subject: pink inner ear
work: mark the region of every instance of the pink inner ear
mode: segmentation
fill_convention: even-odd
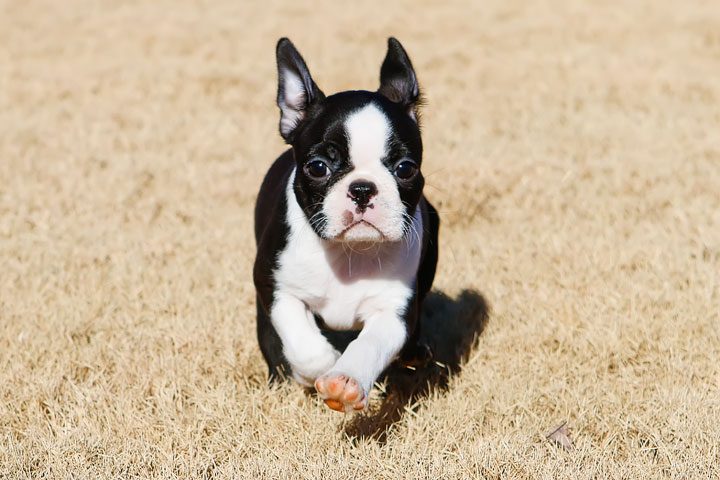
[[[297,110],[303,110],[306,98],[306,94],[304,85],[300,77],[290,70],[285,69],[282,74],[283,76],[283,87],[284,91],[282,96],[287,107]]]
[[[304,117],[304,111],[306,100],[306,94],[303,82],[300,77],[288,69],[284,69],[281,74],[283,78],[283,88],[278,103],[281,110],[281,120],[280,127],[283,134],[287,134],[291,132]]]

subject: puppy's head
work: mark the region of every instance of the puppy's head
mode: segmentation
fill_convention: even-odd
[[[294,191],[298,202],[315,232],[323,239],[352,243],[392,242],[401,240],[409,232],[411,219],[421,195],[424,182],[420,169],[422,158],[422,145],[416,110],[419,99],[419,88],[411,62],[401,44],[394,38],[389,38],[387,54],[381,68],[380,87],[377,92],[361,91],[346,91],[326,97],[313,80],[303,59],[290,41],[284,38],[277,44],[277,62],[279,81],[277,102],[281,112],[280,133],[293,150],[297,166],[295,176]]]

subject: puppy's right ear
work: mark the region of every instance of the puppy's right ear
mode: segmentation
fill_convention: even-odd
[[[278,76],[278,90],[277,101],[281,114],[279,127],[281,135],[287,143],[291,143],[294,137],[294,133],[305,118],[308,109],[312,104],[326,98],[314,82],[302,57],[288,38],[281,38],[278,42],[276,49]]]

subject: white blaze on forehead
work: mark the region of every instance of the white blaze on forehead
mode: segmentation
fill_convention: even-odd
[[[399,241],[404,235],[406,226],[403,220],[406,208],[401,200],[397,183],[393,175],[383,162],[389,153],[389,142],[392,132],[392,123],[378,106],[371,103],[350,114],[345,121],[344,126],[348,144],[349,162],[353,169],[330,188],[323,202],[323,210],[327,219],[325,233],[330,239],[342,235],[342,240],[350,242],[359,241]],[[348,192],[351,184],[360,180],[374,183],[377,190],[366,210],[360,211]],[[348,228],[348,217],[360,221],[361,214],[363,223]]]
[[[355,112],[348,117],[345,123],[345,128],[348,139],[349,159],[357,171],[376,168],[387,154],[387,146],[390,133],[390,122],[383,112],[375,104],[370,104]]]

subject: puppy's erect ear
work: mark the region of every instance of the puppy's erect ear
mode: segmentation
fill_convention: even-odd
[[[305,62],[290,40],[282,37],[277,44],[276,51],[278,75],[278,88],[277,103],[281,112],[279,128],[282,136],[288,143],[292,142],[294,132],[306,116],[307,109],[315,102],[322,100],[324,96],[311,77]]]
[[[381,67],[380,80],[380,86],[378,92],[394,102],[402,105],[413,119],[416,119],[416,108],[420,98],[419,88],[416,76],[411,62],[406,52],[398,40],[391,36],[388,40],[388,48],[386,56]]]

